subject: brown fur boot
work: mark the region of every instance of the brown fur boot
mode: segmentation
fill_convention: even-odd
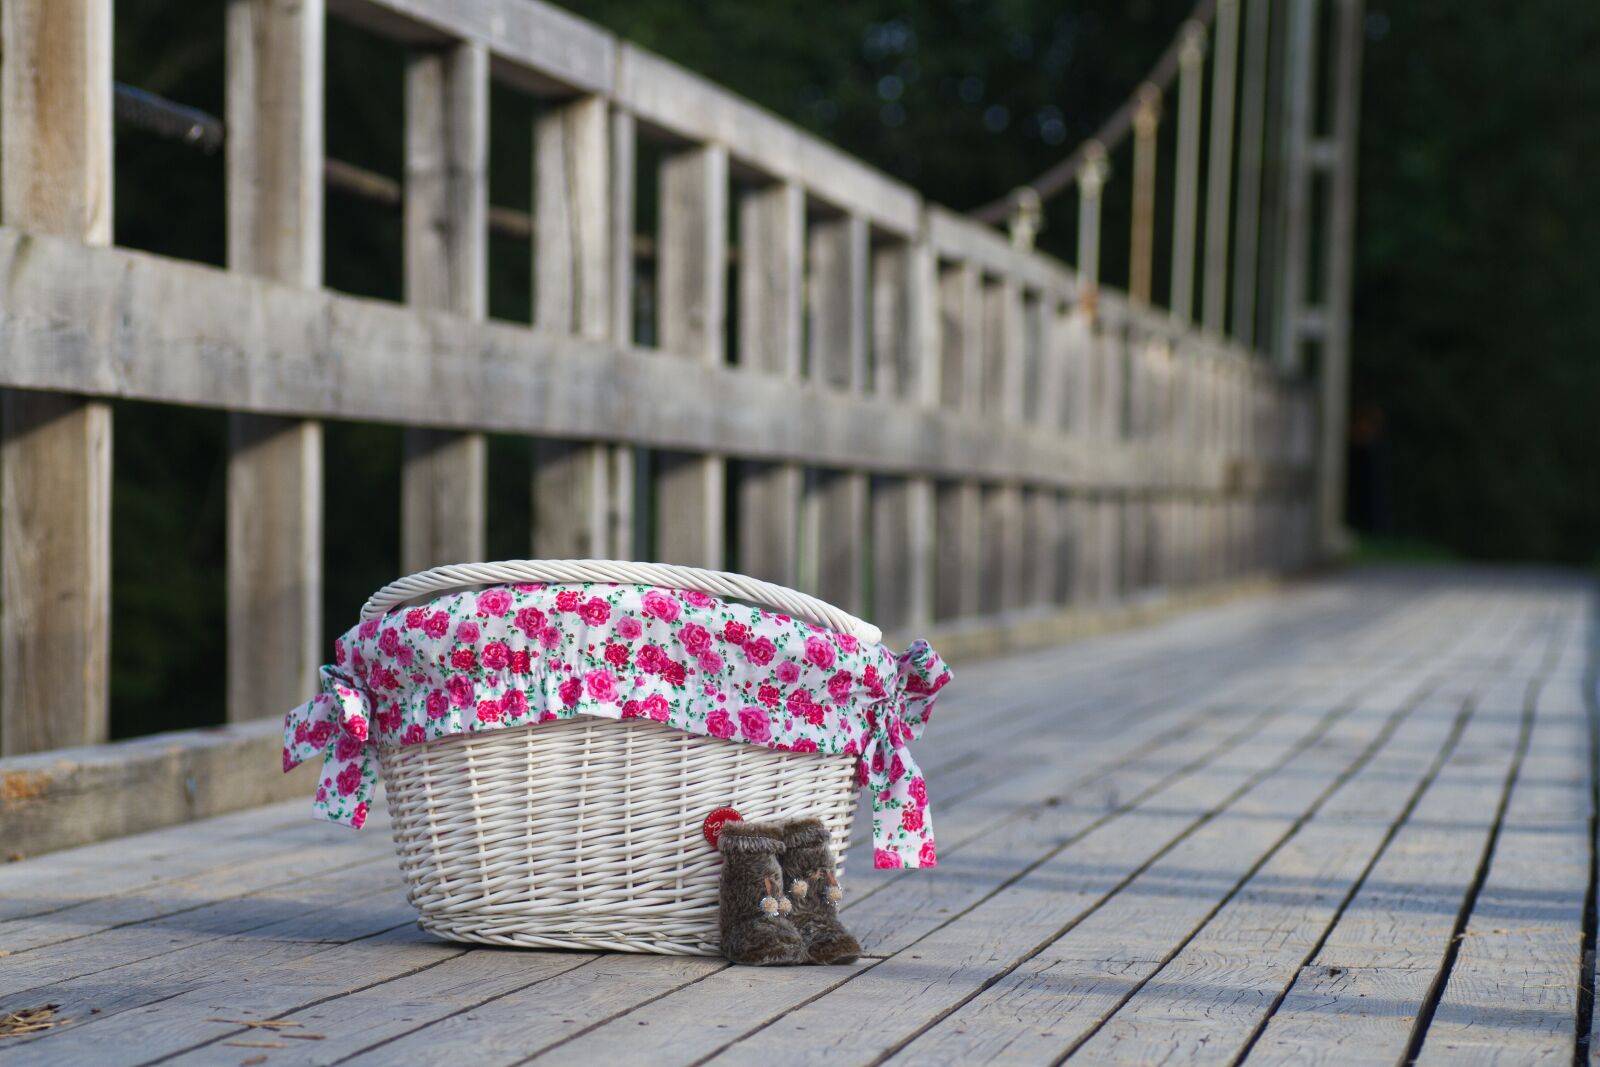
[[[807,953],[800,935],[788,917],[792,904],[782,893],[783,875],[778,856],[784,846],[774,825],[731,821],[722,826],[717,845],[723,861],[720,888],[721,953],[732,963],[759,965],[797,964],[807,962]]]
[[[792,918],[803,939],[810,962],[820,964],[846,964],[855,962],[861,953],[859,943],[844,927],[838,918],[838,908],[842,895],[835,872],[835,862],[830,846],[830,836],[820,819],[806,818],[789,821],[781,826],[784,848],[781,857],[785,886],[793,905]]]

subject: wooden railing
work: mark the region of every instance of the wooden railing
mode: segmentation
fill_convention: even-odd
[[[1313,556],[1313,393],[1293,369],[1263,361],[1221,331],[1097,286],[1097,173],[1084,188],[1080,273],[919,197],[915,191],[698,77],[558,10],[525,0],[326,0],[229,0],[227,23],[227,270],[111,247],[111,0],[0,0],[5,55],[0,63],[0,375],[5,417],[0,489],[0,751],[17,754],[106,738],[112,397],[230,411],[227,481],[227,719],[273,716],[307,695],[332,635],[322,634],[322,419],[356,419],[404,427],[402,567],[480,558],[485,550],[485,432],[526,435],[535,445],[533,556],[627,556],[734,568],[814,592],[895,632],[1113,604],[1147,594],[1297,567]],[[333,16],[407,44],[403,202],[405,304],[367,300],[323,289],[323,26]],[[536,133],[533,327],[486,319],[487,113],[491,77],[544,98]],[[640,159],[659,160],[653,256],[641,264],[635,212]],[[641,334],[633,301],[642,272],[653,286],[655,319]]]

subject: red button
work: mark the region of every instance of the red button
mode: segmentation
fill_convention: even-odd
[[[720,834],[723,826],[729,822],[742,821],[742,816],[734,809],[730,807],[725,807],[714,810],[705,818],[702,828],[703,835],[713,848],[717,847]]]

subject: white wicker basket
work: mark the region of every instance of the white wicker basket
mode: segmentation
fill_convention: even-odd
[[[719,857],[702,836],[703,820],[715,808],[734,807],[749,821],[808,815],[824,819],[842,862],[855,805],[854,757],[785,752],[683,732],[648,720],[583,717],[379,750],[396,847],[421,928],[445,938],[515,946],[716,955]],[[881,638],[874,627],[800,593],[722,572],[607,561],[523,561],[441,568],[398,581],[376,594],[362,611],[367,619],[407,601],[464,585],[534,580],[636,582],[750,599],[873,642]]]

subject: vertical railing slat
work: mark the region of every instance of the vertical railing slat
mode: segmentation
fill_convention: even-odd
[[[870,616],[890,633],[925,623],[912,600],[923,594],[916,571],[924,563],[919,547],[931,537],[931,530],[915,531],[914,516],[926,482],[897,474],[873,476],[869,482],[870,562]],[[888,241],[873,250],[871,259],[873,391],[880,399],[916,403],[922,378],[920,365],[922,295],[917,290],[920,265],[925,248],[905,241]]]
[[[1244,56],[1239,108],[1239,153],[1234,248],[1233,316],[1232,335],[1247,348],[1255,344],[1257,271],[1261,230],[1263,156],[1268,73],[1269,23],[1273,0],[1241,0],[1245,3]]]
[[[1218,0],[1216,14],[1205,228],[1204,270],[1202,277],[1202,322],[1207,329],[1220,334],[1225,330],[1229,251],[1229,229],[1238,42],[1239,0]]]
[[[111,412],[107,404],[66,395],[0,390],[0,756],[105,741],[109,731]],[[0,15],[0,223],[25,230],[74,238],[89,244],[109,244],[112,229],[111,0],[5,0]]]
[[[1128,295],[1131,303],[1147,305],[1152,297],[1155,226],[1156,175],[1162,96],[1161,89],[1147,82],[1138,92],[1136,108],[1133,119],[1133,163]]]
[[[805,255],[805,194],[798,184],[780,180],[744,193],[740,201],[739,310],[739,349],[743,365],[752,371],[798,382],[801,376]],[[798,583],[800,507],[803,469],[797,464],[747,461],[739,464],[739,570],[756,577],[788,585]]]
[[[1025,347],[1024,401],[1026,420],[1047,434],[1058,435],[1062,432],[1062,408],[1065,355],[1055,335],[1057,316],[1056,300],[1049,291],[1032,293],[1025,297],[1023,311]],[[1062,525],[1061,494],[1053,488],[1033,487],[1024,490],[1024,510],[1031,544],[1025,560],[1023,600],[1036,605],[1052,605],[1058,602],[1064,532]]]
[[[277,714],[312,694],[321,657],[323,472],[321,424],[312,421],[237,413],[231,416],[227,500],[227,710],[230,721]],[[227,173],[228,267],[308,289],[321,285],[323,224],[323,77],[325,18],[323,0],[230,0],[227,12]]]
[[[660,347],[671,357],[695,359],[710,364],[725,363],[726,267],[729,178],[727,149],[718,144],[706,144],[677,149],[661,160],[658,188],[658,318]],[[722,456],[660,453],[654,453],[655,479],[656,556],[662,561],[720,569],[724,561],[725,460]]]
[[[410,56],[406,79],[406,157],[404,219],[406,301],[413,306],[445,310],[473,318],[483,318],[487,304],[487,227],[488,59],[483,47],[462,43],[449,48],[420,51]],[[401,569],[412,573],[443,563],[482,560],[485,550],[485,506],[486,450],[484,435],[414,428],[406,430],[402,488]]]
[[[541,329],[593,339],[604,339],[612,328],[612,250],[608,220],[611,206],[609,152],[611,136],[606,98],[586,96],[549,106],[536,120],[534,172],[535,227],[534,256],[534,325]],[[553,558],[592,558],[610,555],[611,447],[603,443],[536,439],[533,444],[533,554]]]
[[[982,399],[983,417],[1010,425],[1020,424],[1023,416],[1022,375],[1023,360],[1022,295],[1016,280],[1003,275],[984,285],[982,299],[983,332]],[[982,545],[983,579],[978,610],[989,615],[1019,608],[1023,597],[1024,518],[1020,485],[1008,481],[983,489]]]
[[[1301,317],[1310,235],[1310,176],[1307,163],[1313,118],[1314,62],[1316,51],[1316,0],[1288,0],[1287,53],[1283,67],[1285,81],[1282,136],[1281,197],[1282,226],[1278,275],[1278,303],[1273,344],[1274,354],[1280,365],[1293,373],[1301,369]]]
[[[610,151],[608,193],[609,197],[610,319],[609,337],[615,344],[631,345],[634,333],[634,283],[636,274],[634,252],[637,181],[636,160],[637,145],[636,124],[632,115],[613,107],[609,119]],[[635,483],[638,451],[629,445],[617,445],[610,450],[610,476],[609,527],[606,537],[609,553],[616,559],[635,559],[639,554]]]
[[[809,366],[813,379],[826,387],[849,393],[863,392],[866,378],[869,233],[866,220],[856,214],[814,224],[809,235],[811,317]],[[823,599],[856,613],[864,610],[865,595],[867,480],[860,472],[814,469],[807,471],[804,542],[811,550],[802,583]]]
[[[1195,249],[1199,192],[1202,78],[1205,53],[1205,28],[1192,22],[1185,29],[1179,59],[1178,139],[1174,192],[1174,209],[1170,309],[1175,320],[1186,325],[1192,318],[1194,287]]]
[[[934,610],[937,621],[976,615],[981,584],[981,491],[977,482],[953,481],[937,485],[935,497],[936,528],[935,549]],[[978,269],[970,264],[955,264],[942,269],[939,280],[940,328],[941,406],[949,410],[976,413],[982,395],[980,386],[982,327],[980,277]]]
[[[1319,418],[1318,475],[1319,552],[1330,555],[1344,550],[1347,537],[1344,526],[1350,358],[1350,314],[1355,214],[1357,136],[1364,6],[1362,0],[1337,0],[1334,50],[1333,121],[1332,137],[1337,154],[1331,176],[1325,247],[1325,271],[1323,356],[1319,370],[1321,391]]]

